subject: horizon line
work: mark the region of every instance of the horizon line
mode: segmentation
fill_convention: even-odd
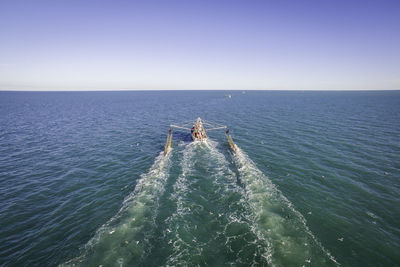
[[[59,90],[55,89],[0,89],[0,92],[127,92],[132,91],[143,92],[150,91],[154,92],[159,91],[301,91],[315,91],[320,92],[339,91],[343,92],[366,91],[400,91],[400,89],[63,89]]]

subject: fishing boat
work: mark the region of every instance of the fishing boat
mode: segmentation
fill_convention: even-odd
[[[171,124],[170,126],[171,128],[187,130],[191,132],[191,136],[193,141],[206,141],[207,139],[207,131],[218,130],[227,128],[227,126],[214,123],[212,123],[202,120],[199,116],[194,123],[193,121],[181,124]]]
[[[228,131],[227,126],[215,123],[208,122],[203,120],[199,116],[194,122],[192,121],[186,123],[180,124],[171,124],[170,127],[164,152],[165,156],[171,150],[173,129],[180,129],[190,131],[192,140],[196,142],[203,142],[207,141],[207,131],[226,129],[226,134],[228,138],[228,142],[231,148],[236,152],[236,147],[232,139],[229,134],[229,129]]]

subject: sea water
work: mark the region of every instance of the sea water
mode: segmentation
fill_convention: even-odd
[[[135,92],[0,92],[0,266],[170,266],[174,265],[195,266],[251,266],[394,266],[400,263],[400,91],[345,92],[225,91],[141,91]],[[198,118],[227,125],[238,148],[237,153],[231,152],[223,131],[209,132],[208,142],[190,142],[190,132],[174,131],[172,150],[166,157],[162,153],[169,125]]]

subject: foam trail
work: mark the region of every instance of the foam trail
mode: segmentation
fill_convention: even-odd
[[[227,191],[232,190],[240,194],[239,203],[232,203],[229,209],[231,211],[229,215],[229,221],[226,225],[224,232],[226,236],[226,244],[231,251],[232,249],[232,245],[236,239],[244,237],[249,240],[247,245],[244,248],[248,250],[251,245],[254,251],[251,265],[259,265],[265,262],[270,265],[273,265],[271,256],[272,252],[270,243],[256,226],[255,222],[254,214],[248,212],[250,209],[245,197],[246,193],[237,183],[237,175],[229,169],[229,163],[221,152],[217,148],[217,143],[213,141],[209,141],[208,144],[211,154],[211,158],[217,162],[221,167],[231,175],[223,178],[229,178],[228,183],[223,182]],[[237,235],[237,225],[243,226],[252,234],[253,239],[249,238],[246,232],[240,235]],[[244,264],[241,259],[240,254],[242,250],[237,253],[238,261],[232,264]],[[230,234],[234,228],[233,234]],[[231,207],[231,206],[235,205],[235,207]]]
[[[171,248],[170,254],[166,261],[166,266],[183,265],[193,266],[198,265],[227,265],[250,265],[265,261],[264,256],[269,254],[269,246],[263,236],[256,232],[256,228],[250,222],[243,198],[243,189],[237,185],[237,176],[229,167],[224,155],[216,149],[216,142],[209,140],[206,142],[190,144],[187,150],[183,152],[183,159],[181,163],[182,171],[174,186],[174,191],[171,196],[171,202],[176,203],[176,211],[166,220],[167,228],[163,233],[166,242]],[[224,255],[231,260],[227,261],[220,255]]]
[[[159,200],[164,191],[165,185],[169,175],[171,152],[166,156],[161,152],[153,164],[148,173],[142,175],[137,184],[134,191],[125,199],[119,212],[106,223],[98,229],[94,237],[86,244],[82,255],[63,264],[60,266],[127,266],[141,261],[150,250],[151,246],[148,242],[155,224],[154,220],[158,212]]]
[[[170,200],[176,204],[176,211],[166,220],[167,228],[163,233],[171,247],[171,251],[165,263],[167,266],[182,265],[192,266],[213,264],[218,265],[212,255],[217,255],[221,253],[221,248],[226,249],[221,240],[226,219],[226,217],[220,206],[225,196],[221,186],[214,181],[222,174],[210,158],[210,151],[205,142],[195,142],[188,145],[188,149],[183,152],[183,158],[181,164],[182,172],[177,179]]]
[[[191,213],[191,209],[185,200],[189,190],[189,182],[187,177],[192,171],[194,162],[193,159],[198,143],[190,143],[183,152],[183,157],[181,163],[182,172],[177,179],[176,183],[174,185],[174,190],[171,195],[170,199],[176,203],[176,212],[169,217],[166,222],[168,228],[164,231],[163,235],[171,238],[168,244],[172,246],[172,253],[167,260],[167,266],[178,264],[189,264],[183,260],[184,256],[188,257],[194,252],[189,250],[192,246],[189,241],[192,237],[188,235],[189,226],[179,224],[178,222],[183,220],[182,218]],[[197,250],[196,253],[200,253],[202,251]]]
[[[246,197],[258,228],[262,235],[269,240],[272,249],[269,262],[271,265],[286,266],[304,265],[310,263],[316,266],[339,265],[335,259],[322,245],[306,225],[306,221],[302,214],[295,209],[292,204],[275,186],[255,165],[242,150],[238,147],[237,152],[233,154],[233,158],[238,170],[240,179],[244,186]]]

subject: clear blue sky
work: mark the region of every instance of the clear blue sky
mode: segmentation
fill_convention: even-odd
[[[353,1],[349,0],[266,0],[262,1],[250,0],[211,0],[118,1],[86,0],[74,1],[48,0],[0,0],[0,90],[56,90],[151,89],[310,89],[316,90],[345,89],[400,89],[400,0]]]

